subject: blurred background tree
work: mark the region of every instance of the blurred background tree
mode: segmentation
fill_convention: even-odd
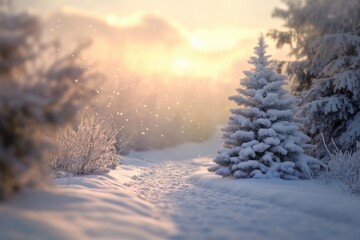
[[[11,1],[0,1],[0,8],[0,197],[3,198],[17,191],[25,186],[35,187],[42,183],[48,167],[45,151],[50,143],[44,139],[42,132],[49,129],[55,129],[73,119],[79,109],[85,105],[93,94],[93,83],[97,76],[91,73],[79,57],[82,50],[85,45],[65,54],[61,49],[60,45],[55,41],[43,41],[41,34],[41,23],[39,17],[26,12],[16,12],[12,7]]]
[[[277,47],[290,46],[291,53],[297,60],[288,63],[287,70],[294,92],[302,95],[299,117],[304,120],[304,132],[312,138],[317,146],[313,151],[313,155],[319,158],[329,158],[325,148],[320,133],[324,134],[326,144],[331,145],[333,138],[337,146],[344,150],[356,150],[356,141],[360,141],[360,34],[360,0],[284,0],[287,8],[283,9],[278,8],[274,11],[273,16],[284,20],[284,28],[270,31],[269,35],[277,41]]]

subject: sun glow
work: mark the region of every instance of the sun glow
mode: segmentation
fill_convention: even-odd
[[[110,26],[112,38],[106,39],[98,38],[93,54],[97,59],[102,58],[107,62],[107,66],[112,65],[120,66],[127,71],[137,75],[152,76],[161,76],[165,79],[180,79],[180,77],[187,77],[187,79],[204,78],[210,81],[214,80],[231,79],[234,72],[239,73],[238,66],[243,66],[247,64],[238,60],[244,58],[252,54],[252,48],[247,46],[254,43],[248,39],[257,37],[259,33],[259,29],[230,26],[223,28],[216,27],[206,28],[189,29],[176,22],[164,17],[160,14],[146,14],[141,12],[137,12],[123,16],[112,14],[107,14],[103,20]]]
[[[195,49],[203,50],[207,47],[205,42],[204,39],[201,38],[196,36],[192,36],[194,37],[190,37],[190,43],[191,47],[193,47]]]
[[[140,72],[146,75],[154,75],[161,76],[166,75],[165,79],[175,79],[170,76],[180,77],[183,76],[190,76],[195,78],[218,79],[226,73],[233,71],[233,67],[239,59],[251,54],[251,48],[247,48],[249,37],[257,37],[259,32],[258,29],[242,28],[231,26],[223,28],[216,27],[210,28],[206,28],[188,29],[180,24],[159,14],[146,14],[142,12],[137,12],[127,15],[121,16],[114,14],[109,14],[104,19],[108,25],[114,26],[115,36],[113,44],[103,44],[104,48],[110,47],[107,52],[112,52],[111,58],[119,64],[119,60],[129,72]],[[100,54],[96,52],[97,56]]]
[[[208,53],[215,52],[226,51],[231,49],[236,48],[240,40],[243,40],[250,36],[257,36],[259,32],[255,29],[239,29],[239,27],[230,27],[223,29],[199,29],[189,33],[189,43],[192,48],[198,50],[205,52],[210,52]]]
[[[181,75],[187,72],[189,72],[191,71],[192,63],[190,59],[186,57],[177,57],[179,58],[175,58],[172,63],[172,69],[175,74]]]
[[[114,26],[118,24],[118,20],[119,21],[117,16],[111,14],[111,15],[106,16],[106,23],[107,23],[112,26]]]

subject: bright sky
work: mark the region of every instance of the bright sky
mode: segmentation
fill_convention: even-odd
[[[47,11],[66,6],[78,9],[98,15],[114,15],[120,17],[135,12],[158,13],[181,23],[190,29],[205,28],[217,28],[227,26],[240,26],[250,28],[259,28],[261,29],[273,27],[275,22],[270,16],[275,6],[281,5],[281,0],[188,0],[179,1],[173,0],[156,0],[152,1],[144,0],[75,0],[17,0],[17,4],[27,8],[31,7],[43,11]]]
[[[252,49],[260,33],[266,33],[269,29],[280,26],[281,22],[271,18],[271,14],[276,6],[281,6],[281,0],[184,0],[180,1],[170,0],[158,0],[154,1],[142,0],[69,0],[16,0],[17,4],[26,9],[33,9],[40,13],[47,13],[62,9],[69,11],[102,19],[111,25],[116,26],[136,25],[145,15],[152,14],[161,17],[165,21],[176,27],[177,31],[187,38],[192,48],[208,52],[212,52],[232,50],[238,46],[240,41],[244,41],[239,58],[243,58],[252,53]],[[188,57],[181,56],[176,59],[174,64],[179,70],[188,68],[189,64]],[[273,50],[272,55],[283,57],[283,53]],[[270,41],[268,45],[273,45]]]

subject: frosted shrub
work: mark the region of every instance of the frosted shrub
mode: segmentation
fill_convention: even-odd
[[[92,117],[93,118],[83,119],[76,129],[69,127],[60,131],[57,138],[59,148],[57,153],[53,157],[50,164],[52,169],[57,173],[62,172],[70,173],[75,175],[96,174],[100,174],[108,172],[111,169],[115,168],[119,161],[119,157],[116,153],[115,145],[116,143],[115,137],[116,133],[112,133],[111,128],[106,128],[104,122]]]
[[[358,141],[356,151],[345,151],[337,150],[334,154],[330,154],[330,159],[328,162],[328,168],[324,175],[327,182],[336,181],[340,183],[343,190],[352,194],[360,194],[360,144]]]

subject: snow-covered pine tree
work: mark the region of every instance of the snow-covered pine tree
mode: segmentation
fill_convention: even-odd
[[[356,151],[356,141],[360,141],[360,38],[360,0],[286,0],[287,9],[275,9],[274,16],[283,19],[285,30],[273,30],[270,34],[277,42],[278,46],[289,45],[292,53],[298,60],[294,62],[290,62],[287,71],[294,84],[294,89],[298,91],[309,90],[302,95],[301,110],[299,116],[304,120],[303,131],[312,138],[317,146],[312,154],[319,159],[330,158],[325,149],[320,133],[324,134],[326,145],[332,145],[332,138],[342,150]]]
[[[324,62],[316,62],[317,60],[313,50],[313,43],[319,38],[328,34],[351,33],[359,35],[360,21],[360,0],[354,0],[283,0],[287,8],[276,8],[272,16],[284,20],[284,26],[280,29],[274,29],[269,32],[270,36],[275,39],[278,47],[282,47],[286,45],[290,48],[290,54],[296,58],[296,61],[287,62],[287,73],[292,84],[292,91],[299,93],[304,90],[308,90],[312,85],[312,79],[318,76],[322,71],[324,66],[331,60],[332,55]]]
[[[275,73],[272,61],[270,60],[270,56],[266,55],[266,45],[263,37],[260,37],[257,48],[255,47],[255,56],[250,58],[249,63],[255,67],[250,71],[243,71],[246,77],[240,81],[241,87],[237,89],[238,95],[229,97],[229,99],[234,101],[240,107],[230,110],[232,115],[229,119],[228,125],[222,129],[224,133],[224,149],[219,151],[214,161],[217,165],[209,168],[209,170],[223,176],[232,176],[238,178],[269,178],[276,177],[286,179],[311,179],[319,168],[319,161],[308,156],[304,152],[304,148],[309,147],[306,143],[309,139],[306,135],[299,131],[299,124],[293,120],[293,116],[295,112],[295,106],[296,98],[288,95],[287,91],[282,88],[286,77]]]
[[[340,149],[349,150],[356,150],[356,141],[360,141],[360,36],[352,33],[341,33],[337,34],[331,34],[320,37],[312,44],[313,56],[312,68],[318,67],[321,69],[317,77],[312,80],[313,83],[311,89],[303,94],[299,115],[304,121],[304,131],[314,140],[317,145],[316,151],[312,154],[318,158],[327,157],[326,149],[322,140],[321,132],[323,134],[326,144],[331,144],[332,138]],[[317,62],[320,65],[316,66]]]

